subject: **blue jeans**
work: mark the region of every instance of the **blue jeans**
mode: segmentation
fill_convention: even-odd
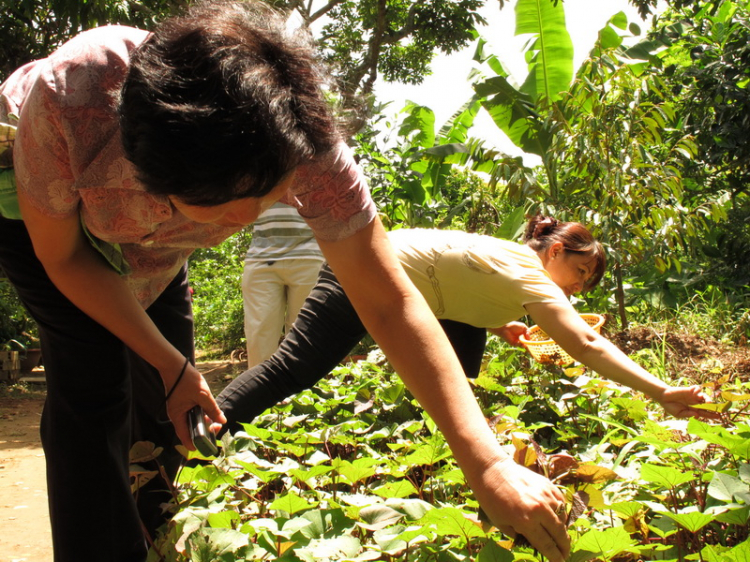
[[[255,417],[285,398],[312,387],[338,365],[367,333],[365,328],[341,286],[328,266],[324,266],[320,272],[317,283],[303,305],[293,326],[270,358],[238,376],[217,396],[217,401],[229,421],[222,429],[234,432],[241,429],[240,423],[250,423]],[[450,320],[440,320],[441,324],[455,350],[467,376],[476,378],[480,368],[486,342],[486,330]]]

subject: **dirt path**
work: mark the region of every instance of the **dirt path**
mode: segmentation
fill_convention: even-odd
[[[52,558],[52,552],[47,503],[44,456],[39,439],[39,428],[43,399],[0,399],[0,529],[0,562],[49,562]]]

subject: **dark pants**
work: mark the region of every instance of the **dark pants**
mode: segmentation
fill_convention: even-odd
[[[216,399],[229,421],[223,428],[234,432],[241,428],[240,423],[248,423],[268,408],[287,397],[313,386],[344,359],[367,332],[341,286],[329,268],[325,265],[320,273],[318,282],[306,300],[293,326],[281,343],[277,351],[267,360],[243,373],[228,385]],[[440,320],[441,324],[455,350],[467,376],[474,377],[478,375],[486,343],[486,330],[450,320]]]
[[[181,460],[174,447],[177,439],[164,407],[164,387],[158,372],[128,349],[122,342],[82,312],[57,290],[36,258],[23,222],[0,218],[0,264],[38,325],[47,383],[47,395],[41,423],[42,442],[46,457],[48,490],[55,562],[140,562],[146,560],[147,546],[143,529],[152,534],[165,519],[160,504],[170,499],[167,483],[158,478],[138,492],[137,503],[131,491],[129,472],[129,449],[135,441],[150,441],[165,448],[160,458],[171,478],[175,475]],[[193,324],[186,272],[185,267],[147,312],[168,340],[188,357],[193,357]]]

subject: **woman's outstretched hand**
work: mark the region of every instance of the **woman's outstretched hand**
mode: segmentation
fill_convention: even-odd
[[[484,512],[495,526],[509,536],[523,535],[529,543],[551,562],[565,562],[570,552],[570,538],[567,532],[564,510],[565,501],[562,493],[546,478],[531,471],[508,458],[496,462],[478,474],[479,482],[469,482]]]
[[[500,337],[510,345],[519,346],[521,345],[519,337],[526,336],[528,332],[528,328],[523,322],[512,321],[498,328],[492,328],[488,329],[489,332]]]
[[[660,396],[655,398],[667,413],[677,418],[681,418],[694,417],[708,419],[717,419],[721,416],[716,412],[692,407],[695,405],[707,403],[708,399],[702,391],[700,386],[695,385],[688,387],[668,387],[663,390]]]

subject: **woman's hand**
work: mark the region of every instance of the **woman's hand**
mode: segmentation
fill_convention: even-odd
[[[488,329],[489,332],[500,337],[508,343],[508,344],[516,346],[521,346],[520,339],[521,336],[527,336],[528,332],[528,328],[524,323],[514,321],[498,328],[492,328]]]
[[[664,409],[669,414],[677,418],[681,418],[694,417],[708,419],[719,419],[719,413],[691,407],[696,404],[703,404],[708,402],[708,398],[703,393],[700,386],[695,385],[688,387],[666,387],[659,396],[653,397]]]
[[[484,512],[499,529],[510,536],[523,535],[527,541],[551,562],[563,562],[570,553],[570,538],[567,533],[564,511],[559,508],[565,505],[563,494],[546,478],[519,465],[511,459],[497,461],[479,475],[479,482],[469,482]]]
[[[167,403],[167,413],[174,426],[177,436],[185,447],[189,450],[195,450],[191,437],[190,429],[188,425],[188,413],[194,406],[198,405],[202,407],[207,417],[219,424],[223,424],[227,421],[214,399],[207,383],[198,370],[188,362],[185,372],[172,393]]]

